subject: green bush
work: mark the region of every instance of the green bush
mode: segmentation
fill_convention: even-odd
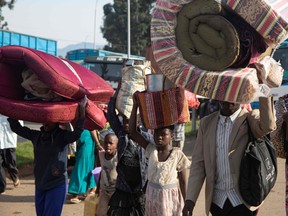
[[[196,130],[193,130],[192,126],[192,122],[191,121],[185,124],[185,137],[196,136],[198,127],[199,127],[199,120],[196,120]]]
[[[21,142],[17,144],[16,154],[17,166],[19,168],[23,167],[23,166],[28,164],[32,164],[34,159],[33,150],[33,146],[31,142],[27,141],[25,142]]]

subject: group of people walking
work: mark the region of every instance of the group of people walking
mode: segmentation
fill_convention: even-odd
[[[7,118],[12,131],[23,137],[32,141],[34,148],[34,170],[36,190],[35,195],[35,204],[37,216],[60,215],[66,198],[68,180],[67,167],[68,144],[77,141],[77,146],[76,163],[71,175],[68,190],[73,196],[71,200],[77,203],[79,199],[78,195],[85,192],[96,193],[100,195],[100,200],[97,211],[97,215],[121,216],[138,216],[145,215],[150,216],[161,215],[168,216],[193,215],[193,210],[201,189],[205,181],[206,215],[210,213],[214,216],[248,216],[256,215],[259,207],[247,205],[240,196],[238,185],[241,159],[248,141],[248,121],[252,132],[256,138],[266,135],[276,129],[273,107],[273,101],[271,97],[259,97],[260,109],[249,112],[239,104],[227,102],[220,102],[221,109],[201,119],[196,141],[192,156],[192,164],[180,148],[173,147],[174,125],[156,129],[151,131],[139,126],[137,113],[139,104],[135,93],[133,99],[133,109],[129,118],[116,112],[116,100],[119,91],[119,87],[109,101],[107,117],[113,133],[107,133],[101,148],[97,142],[96,150],[92,132],[83,129],[85,114],[86,99],[79,103],[79,118],[73,131],[68,131],[60,128],[58,123],[45,123],[39,131],[30,129],[21,125],[18,120]],[[87,180],[79,180],[82,171],[94,169],[94,151],[98,151],[98,155],[102,169],[99,181],[97,183],[97,191],[95,182]],[[16,188],[18,178],[11,176]],[[84,148],[94,144],[88,151]],[[190,168],[189,179],[186,171]],[[89,178],[94,180],[91,171]],[[6,187],[0,187],[4,193]]]

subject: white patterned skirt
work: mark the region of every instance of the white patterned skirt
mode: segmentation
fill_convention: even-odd
[[[178,188],[178,184],[171,184],[162,186],[158,184],[152,182],[148,182],[146,193],[145,212],[145,216],[153,216],[157,215],[166,216],[182,216],[182,210],[184,205],[184,201],[179,186]]]

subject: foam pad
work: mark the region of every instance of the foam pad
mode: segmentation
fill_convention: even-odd
[[[68,60],[62,59],[46,53],[36,50],[19,46],[6,46],[0,48],[0,113],[13,118],[22,120],[42,123],[47,122],[76,122],[78,115],[78,102],[87,94],[88,100],[88,104],[86,110],[86,115],[85,128],[90,130],[103,128],[107,121],[104,111],[101,104],[107,104],[114,91],[112,87],[104,80],[95,73],[82,66]],[[25,89],[20,85],[23,81],[21,72],[29,67],[37,76],[42,83],[51,90],[61,97],[62,101],[44,101],[40,99],[31,101],[25,100]]]

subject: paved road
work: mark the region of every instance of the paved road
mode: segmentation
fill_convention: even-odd
[[[0,216],[11,216],[15,215],[24,216],[35,216],[34,195],[34,181],[33,176],[30,175],[25,177],[21,178],[21,184],[19,188],[15,189],[14,190],[12,182],[8,179],[8,187],[5,195],[0,195]],[[278,160],[279,169],[279,173],[276,184],[272,191],[267,198],[265,202],[261,208],[258,216],[285,216],[285,179],[284,170],[285,162],[282,158]],[[62,216],[82,216],[84,212],[84,202],[77,204],[70,204],[68,201],[64,206],[63,212]],[[197,202],[195,207],[194,216],[205,216],[204,203],[204,191],[202,190],[199,198]],[[183,150],[187,156],[191,156],[194,139],[189,138],[191,139],[187,139]]]

